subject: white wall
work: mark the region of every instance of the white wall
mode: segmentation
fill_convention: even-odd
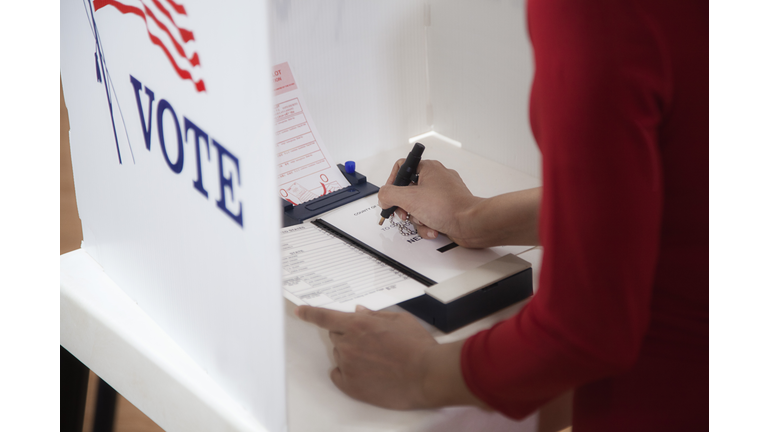
[[[540,177],[540,154],[530,131],[528,112],[529,92],[533,74],[533,58],[527,32],[525,0],[432,0],[431,5],[431,26],[429,30],[429,62],[431,97],[434,109],[434,130],[460,142],[465,149],[533,176]]]
[[[272,0],[273,63],[290,62],[321,135],[337,161],[367,157],[405,143],[406,139],[432,130],[462,143],[465,149],[536,177],[540,177],[540,156],[531,134],[528,119],[528,98],[533,69],[532,54],[527,34],[524,0],[513,0],[346,1]]]
[[[422,2],[409,0],[363,0],[357,1],[335,0],[320,1],[300,0],[272,0],[273,64],[288,61],[321,135],[337,162],[365,158],[406,143],[408,138],[427,131],[426,112],[427,99],[426,84],[425,34]]]

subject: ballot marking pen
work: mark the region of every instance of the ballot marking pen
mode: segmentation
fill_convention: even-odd
[[[399,186],[407,186],[412,182],[416,182],[418,175],[416,171],[421,159],[425,146],[420,143],[416,143],[404,162],[399,169],[394,181],[392,185]],[[396,205],[387,209],[382,209],[379,225],[382,225],[385,219],[389,218],[394,212],[396,209]]]

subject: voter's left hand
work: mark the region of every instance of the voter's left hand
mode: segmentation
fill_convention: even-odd
[[[338,388],[351,397],[381,407],[400,410],[426,408],[430,405],[424,391],[424,383],[427,372],[427,353],[439,345],[424,327],[410,314],[370,310],[359,305],[355,313],[347,313],[307,306],[300,306],[294,311],[299,318],[328,330],[334,347],[333,352],[337,367],[331,372],[331,379]]]

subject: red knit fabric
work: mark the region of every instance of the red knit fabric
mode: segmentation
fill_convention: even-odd
[[[535,54],[535,74],[530,103],[531,125],[543,157],[543,196],[540,217],[540,235],[544,251],[539,290],[520,314],[468,339],[462,350],[462,372],[470,390],[492,407],[510,417],[522,418],[565,390],[575,387],[573,432],[629,430],[707,430],[708,417],[708,5],[706,1],[530,0],[528,6],[529,31]]]

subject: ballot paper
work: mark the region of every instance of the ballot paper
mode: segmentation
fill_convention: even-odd
[[[322,216],[323,220],[338,228],[362,243],[438,283],[485,264],[509,253],[520,253],[530,247],[515,247],[476,249],[469,249],[458,246],[446,236],[440,234],[434,239],[424,239],[417,234],[404,236],[400,233],[399,229],[391,225],[390,220],[386,220],[382,226],[378,225],[381,210],[377,205],[377,196],[371,196],[356,201]]]
[[[305,304],[347,312],[354,311],[355,306],[359,304],[373,310],[378,310],[424,294],[424,285],[375,259],[375,258],[335,236],[310,223],[282,228],[283,295],[297,305]]]
[[[511,253],[518,254],[531,247],[501,247],[482,249],[468,249],[459,246],[441,233],[436,239],[423,239],[418,234],[404,235],[387,220],[382,227],[378,225],[381,210],[377,204],[377,197],[373,195],[353,202],[323,215],[320,220],[282,229],[283,295],[297,305],[305,304],[343,311],[353,311],[356,304],[360,304],[374,310],[378,310],[424,294],[424,287],[447,280]]]
[[[273,67],[273,75],[275,106],[275,124],[278,170],[278,185],[280,196],[295,205],[317,198],[350,185],[336,165],[319,135],[316,127],[308,111],[307,106],[287,61]]]

